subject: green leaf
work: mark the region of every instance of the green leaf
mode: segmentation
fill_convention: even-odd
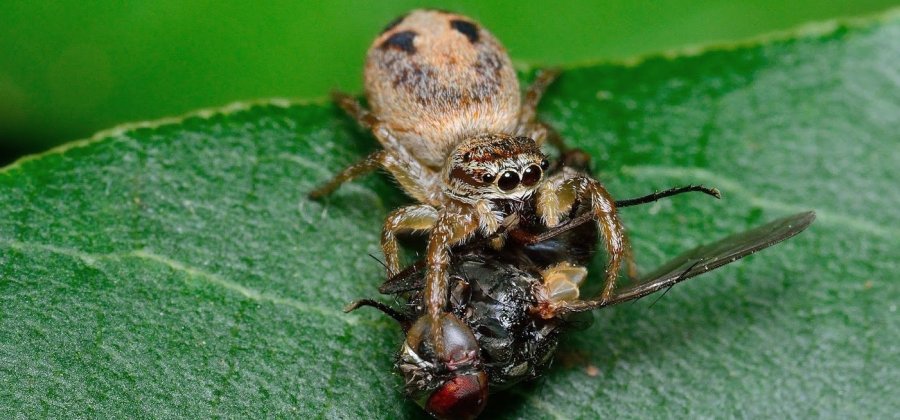
[[[30,417],[163,417],[260,416],[409,418],[421,415],[417,406],[404,400],[390,365],[403,335],[391,321],[371,310],[344,315],[340,309],[351,299],[375,295],[383,269],[366,254],[377,255],[381,222],[389,210],[407,201],[385,176],[373,176],[346,186],[325,202],[310,201],[304,195],[315,185],[374,148],[374,141],[328,103],[270,103],[200,113],[181,119],[121,128],[6,167],[0,178],[0,415],[26,414]],[[693,195],[623,211],[641,267],[646,271],[685,249],[798,210],[815,209],[820,218],[810,230],[780,246],[678,286],[651,308],[651,299],[596,312],[592,328],[570,334],[561,347],[558,362],[544,380],[493,396],[486,414],[495,417],[847,417],[882,418],[896,415],[900,365],[896,275],[900,270],[897,171],[900,160],[900,18],[896,14],[878,21],[825,28],[786,39],[688,55],[655,57],[627,65],[605,64],[569,69],[550,93],[541,113],[573,144],[590,151],[601,179],[617,197],[628,197],[675,185],[699,182],[722,189],[721,202]],[[591,280],[599,280],[602,266],[595,263]]]

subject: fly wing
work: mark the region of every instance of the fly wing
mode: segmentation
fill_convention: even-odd
[[[715,269],[778,243],[794,236],[806,229],[815,220],[815,212],[809,211],[782,218],[756,228],[726,237],[716,242],[695,248],[670,261],[644,277],[635,284],[618,290],[606,306],[636,299],[674,285],[682,281]]]

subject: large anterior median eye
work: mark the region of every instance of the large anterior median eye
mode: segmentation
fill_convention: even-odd
[[[542,173],[541,168],[536,165],[530,165],[523,173],[522,180],[522,184],[529,187],[534,185],[541,179]]]
[[[520,181],[519,175],[513,171],[506,171],[501,175],[499,180],[498,185],[501,190],[508,191],[513,189],[517,187]]]

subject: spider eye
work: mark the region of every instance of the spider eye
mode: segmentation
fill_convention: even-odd
[[[523,173],[522,180],[522,184],[529,187],[535,185],[541,178],[542,174],[542,170],[536,165],[530,165]]]
[[[549,168],[550,164],[548,160],[547,159],[543,159],[540,163],[540,168],[545,171]]]
[[[492,173],[487,173],[482,176],[482,181],[485,183],[492,183],[495,179],[495,175]]]
[[[520,181],[519,175],[513,171],[506,171],[501,175],[499,180],[498,185],[501,190],[508,191],[513,189],[517,187]]]

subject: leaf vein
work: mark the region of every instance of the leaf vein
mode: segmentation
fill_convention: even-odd
[[[87,267],[96,268],[100,260],[107,260],[118,261],[129,258],[134,258],[152,262],[165,266],[175,271],[181,272],[195,278],[199,278],[230,291],[237,293],[249,299],[293,308],[305,313],[314,313],[328,317],[336,318],[350,325],[356,325],[360,323],[359,317],[326,307],[311,304],[259,291],[224,278],[218,275],[191,266],[179,261],[145,250],[137,250],[99,254],[90,253],[72,248],[2,239],[0,242],[10,248],[25,252],[43,251],[66,256],[82,261]],[[380,322],[372,325],[381,326]]]

